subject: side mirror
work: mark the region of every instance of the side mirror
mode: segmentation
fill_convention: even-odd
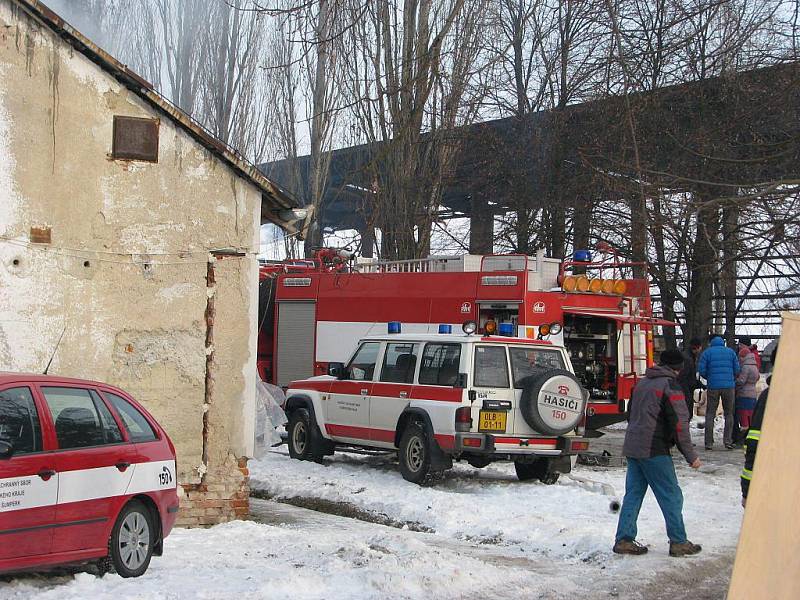
[[[463,389],[467,387],[467,373],[459,373],[456,378],[455,383],[454,381],[453,387]]]
[[[339,362],[330,362],[328,365],[328,375],[334,377],[338,379],[343,379],[345,372],[345,368],[343,363]]]
[[[11,441],[6,439],[0,439],[0,459],[9,459],[13,456],[14,449],[13,445]]]

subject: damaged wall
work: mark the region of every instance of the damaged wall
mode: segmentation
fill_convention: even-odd
[[[223,502],[229,489],[239,502],[247,463],[239,460],[251,451],[255,384],[257,261],[261,192],[173,123],[9,0],[0,0],[0,370],[42,372],[63,333],[50,370],[53,374],[101,380],[123,387],[146,406],[167,430],[177,447],[180,482],[193,485],[193,500],[204,501],[210,484]],[[118,160],[111,157],[114,115],[159,119],[158,163]],[[214,287],[208,284],[209,251],[223,249],[240,255],[213,263],[219,273]],[[207,350],[207,305],[212,294],[219,316],[214,326],[217,343]],[[206,397],[207,356],[211,353],[216,381],[212,396]],[[191,523],[213,522],[218,511],[209,510]],[[43,231],[45,244],[31,242]]]

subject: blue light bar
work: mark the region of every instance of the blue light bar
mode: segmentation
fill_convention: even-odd
[[[514,325],[511,323],[500,323],[498,327],[498,331],[501,336],[513,336],[514,332]]]
[[[587,250],[576,250],[574,253],[574,261],[579,262],[591,262],[592,258],[591,251]]]
[[[399,322],[393,321],[395,322],[389,322],[388,325],[388,333],[391,334],[397,334],[401,333],[401,326],[400,322]]]
[[[438,329],[438,333],[441,334],[451,334],[452,332],[452,326],[448,324],[439,324]]]

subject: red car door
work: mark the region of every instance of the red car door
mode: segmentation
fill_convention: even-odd
[[[25,557],[49,554],[54,530],[58,480],[53,454],[45,450],[42,422],[30,387],[12,384],[0,391],[0,440],[7,443],[6,449],[11,448],[11,453],[0,457],[0,570],[23,566]]]
[[[136,446],[123,436],[121,428],[105,403],[96,390],[78,386],[60,385],[40,387],[44,401],[48,408],[58,446],[55,453],[59,482],[56,516],[57,528],[54,535],[52,548],[54,553],[103,548],[107,545],[109,532],[120,508],[124,503],[137,455]]]

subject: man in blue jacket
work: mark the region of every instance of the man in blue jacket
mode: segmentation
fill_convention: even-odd
[[[736,353],[725,345],[721,336],[715,336],[711,339],[709,347],[701,355],[698,365],[698,371],[701,377],[707,380],[707,397],[705,435],[705,450],[712,450],[714,442],[714,421],[721,397],[724,416],[724,430],[723,441],[726,449],[734,449],[732,437],[733,433],[735,398],[735,380],[740,370],[740,365]]]

